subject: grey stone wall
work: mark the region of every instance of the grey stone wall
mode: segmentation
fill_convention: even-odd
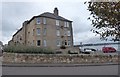
[[[90,54],[92,55],[88,54],[90,55],[81,54],[77,54],[73,55],[74,54],[70,55],[57,55],[53,54],[49,55],[41,54],[21,54],[7,53],[3,53],[3,63],[79,63],[77,64],[82,63],[116,63],[120,62],[120,59],[118,59],[118,57],[120,58],[117,54],[115,55],[96,55]]]

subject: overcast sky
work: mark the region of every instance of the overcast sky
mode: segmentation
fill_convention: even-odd
[[[23,0],[19,1],[19,0],[16,1],[12,0],[3,0],[2,4],[2,8],[0,5],[0,13],[2,17],[0,19],[3,22],[0,22],[2,25],[0,28],[0,35],[3,37],[1,38],[0,36],[0,41],[1,39],[4,44],[5,44],[9,43],[7,42],[12,39],[12,35],[19,29],[22,27],[22,23],[27,20],[31,19],[34,16],[39,15],[45,12],[49,12],[53,13],[54,8],[57,7],[59,11],[59,15],[63,17],[72,21],[73,21],[72,28],[73,26],[74,42],[75,44],[79,44],[80,42],[87,43],[95,43],[106,42],[99,39],[99,36],[95,36],[95,34],[90,31],[93,27],[91,26],[91,22],[88,20],[87,19],[90,15],[89,11],[87,9],[87,5],[84,4],[84,2],[85,0],[82,1],[78,0],[75,1],[71,0],[58,0],[60,1],[54,0],[39,0],[39,2],[35,0],[34,1],[29,1],[29,2],[24,0],[24,3]]]

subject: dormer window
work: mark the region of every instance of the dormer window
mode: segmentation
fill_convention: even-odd
[[[36,18],[36,24],[40,24],[40,18]]]

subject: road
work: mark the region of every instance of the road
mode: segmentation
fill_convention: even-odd
[[[104,65],[100,66],[86,66],[72,67],[2,67],[2,74],[5,75],[118,75],[118,65]]]

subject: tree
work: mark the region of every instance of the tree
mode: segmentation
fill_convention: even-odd
[[[117,41],[119,41],[120,39],[120,1],[116,2],[85,2],[85,4],[88,4],[88,10],[90,11],[90,15],[92,15],[88,18],[92,23],[93,29],[90,30],[93,31],[95,33],[99,34],[101,39],[109,39],[107,38],[112,37],[112,40]]]

